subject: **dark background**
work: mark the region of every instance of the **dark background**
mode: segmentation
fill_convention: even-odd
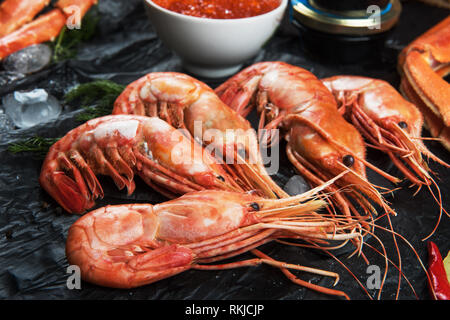
[[[278,269],[267,266],[220,271],[189,271],[144,287],[128,290],[108,289],[82,282],[82,290],[68,290],[66,286],[68,264],[64,252],[67,230],[78,217],[64,212],[39,186],[38,178],[42,161],[29,154],[14,155],[6,150],[9,144],[31,136],[59,137],[81,124],[75,118],[80,112],[79,105],[64,105],[64,111],[58,120],[25,130],[17,130],[0,135],[0,298],[15,299],[328,299],[334,298],[312,292],[288,281]],[[124,1],[101,0],[98,8],[101,18],[98,31],[93,39],[82,45],[76,59],[52,65],[43,71],[14,82],[5,81],[0,88],[0,97],[15,90],[43,88],[62,100],[65,93],[78,84],[96,79],[109,79],[125,85],[151,71],[173,71],[184,72],[179,61],[158,39],[144,13],[143,6],[140,0]],[[404,2],[400,21],[388,38],[377,59],[365,61],[359,60],[344,64],[320,61],[303,51],[298,32],[286,19],[274,37],[248,65],[258,61],[281,60],[307,69],[320,78],[340,74],[361,75],[383,79],[398,87],[399,78],[396,68],[397,55],[406,44],[448,15],[450,11],[415,2]],[[438,206],[425,188],[413,198],[414,189],[408,188],[408,183],[402,183],[402,189],[387,198],[399,215],[392,218],[394,229],[411,243],[426,265],[426,242],[421,241],[435,226],[439,213]],[[341,279],[335,289],[343,290],[353,299],[365,299],[369,298],[348,271],[333,259],[318,252],[274,243],[261,247],[262,251],[279,260],[334,271],[340,274]],[[106,196],[96,206],[135,202],[161,202],[166,200],[138,180],[135,194],[127,198],[125,193],[117,191],[110,179],[102,179]],[[425,274],[412,250],[399,239],[403,270],[421,299],[429,299]],[[444,215],[437,231],[430,239],[436,242],[445,257],[449,249],[450,219]],[[341,255],[340,258],[365,286],[368,277],[367,266],[361,258]],[[390,264],[381,299],[394,299],[398,281],[398,271]],[[430,167],[440,176],[438,181],[443,197],[444,207],[449,208],[448,170],[432,162]],[[400,175],[384,154],[369,151],[368,160],[393,174]],[[273,178],[283,186],[295,173],[282,152],[280,172]],[[378,230],[377,236],[382,240],[388,255],[394,262],[398,261],[391,234]],[[383,274],[385,266],[384,259],[366,246],[363,250],[371,263],[380,266]],[[300,278],[328,287],[332,285],[331,279],[299,272]],[[427,146],[439,157],[450,163],[449,153],[437,142],[427,142]],[[400,299],[415,299],[414,294],[402,278]],[[394,187],[370,171],[368,179],[379,185]],[[202,79],[214,88],[224,79],[211,81]],[[382,249],[373,237],[367,243]],[[371,296],[376,298],[377,290],[368,290]],[[249,253],[240,258],[250,258]]]

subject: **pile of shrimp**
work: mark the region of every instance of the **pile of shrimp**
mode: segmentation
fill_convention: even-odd
[[[198,80],[184,74],[169,72],[150,73],[130,84],[116,100],[112,115],[92,120],[71,131],[51,147],[42,167],[40,181],[43,188],[69,213],[84,214],[69,230],[66,246],[67,261],[80,267],[85,281],[108,287],[130,288],[149,284],[190,269],[216,270],[269,264],[280,269],[292,282],[322,293],[349,298],[345,292],[313,284],[300,279],[289,270],[299,270],[335,278],[337,284],[339,276],[333,272],[274,260],[257,249],[261,245],[274,240],[282,244],[314,248],[325,252],[345,266],[331,251],[347,245],[355,246],[350,256],[357,255],[369,263],[362,249],[365,245],[384,258],[386,268],[378,294],[380,298],[390,263],[400,274],[395,298],[399,297],[401,278],[405,279],[415,295],[414,288],[403,273],[397,239],[401,239],[411,248],[428,278],[427,271],[413,247],[403,236],[394,231],[390,216],[396,214],[384,198],[380,188],[369,181],[366,174],[367,166],[395,184],[402,180],[378,168],[366,160],[366,147],[370,146],[386,152],[407,179],[417,186],[436,184],[422,154],[448,166],[429,151],[419,138],[423,121],[412,103],[405,101],[389,84],[377,79],[342,76],[321,80],[305,69],[280,62],[264,62],[248,67],[214,90]],[[309,181],[312,189],[302,194],[290,196],[272,180],[265,167],[260,146],[270,147],[280,142],[269,130],[279,129],[287,143],[286,153],[294,168]],[[172,200],[159,204],[131,204],[99,208],[87,213],[104,194],[98,175],[110,176],[117,187],[133,193],[136,186],[134,181],[136,174],[151,188]],[[392,235],[398,255],[397,264],[388,258],[386,250],[375,230],[384,230]],[[255,106],[261,115],[257,133],[245,118]],[[245,253],[251,251],[257,258],[222,264],[216,262]],[[365,236],[372,236],[381,245],[381,251],[365,242]],[[377,222],[387,217],[388,227],[383,227]],[[368,296],[372,297],[359,280],[350,272]],[[444,212],[440,195],[435,198]]]

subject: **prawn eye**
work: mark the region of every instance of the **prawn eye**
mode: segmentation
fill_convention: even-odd
[[[258,203],[254,202],[255,203],[251,203],[250,205],[255,211],[259,211],[260,209],[260,207]]]
[[[343,160],[343,164],[348,167],[351,167],[354,163],[354,157],[351,155],[345,155],[342,160]]]
[[[220,181],[225,182],[225,178],[219,175],[218,177],[217,175],[217,179],[222,180]]]
[[[405,129],[408,127],[407,123],[403,121],[400,121],[398,124],[400,128]]]

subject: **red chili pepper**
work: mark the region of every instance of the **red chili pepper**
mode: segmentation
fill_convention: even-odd
[[[437,246],[434,242],[429,241],[428,243],[429,265],[428,269],[431,282],[430,284],[432,287],[432,291],[434,291],[434,295],[435,299],[440,300],[450,300],[450,285],[447,276],[442,257],[439,250]]]

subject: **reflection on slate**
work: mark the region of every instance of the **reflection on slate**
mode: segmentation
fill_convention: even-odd
[[[128,290],[103,288],[82,282],[82,290],[69,290],[66,286],[68,264],[64,252],[67,230],[78,217],[64,213],[39,186],[38,178],[42,161],[25,154],[13,155],[7,151],[8,144],[30,136],[59,137],[80,124],[76,119],[78,106],[66,106],[57,121],[24,130],[16,130],[0,134],[0,298],[27,299],[287,299],[335,299],[300,287],[288,281],[278,269],[267,266],[220,271],[189,271],[144,287]],[[102,15],[99,34],[81,47],[77,59],[56,64],[44,70],[1,86],[0,97],[15,90],[45,89],[59,99],[75,85],[95,79],[109,79],[125,85],[152,71],[183,71],[179,59],[161,44],[145,16],[141,1],[121,1],[103,0],[99,8]],[[397,86],[399,78],[396,69],[396,58],[400,50],[415,37],[448,15],[448,11],[413,2],[406,2],[400,22],[389,37],[384,51],[379,54],[379,61],[356,61],[347,65],[332,65],[317,61],[303,53],[297,31],[286,20],[273,38],[249,64],[258,61],[280,60],[309,69],[320,78],[340,74],[362,75],[384,79]],[[434,227],[439,215],[439,208],[425,188],[413,198],[414,189],[404,182],[403,188],[387,198],[398,213],[392,220],[395,230],[404,236],[417,250],[422,260],[426,263],[426,243],[421,241]],[[368,297],[348,271],[332,258],[315,251],[274,243],[262,246],[262,251],[279,260],[334,271],[342,276],[335,289],[343,290],[353,299],[367,299]],[[135,194],[129,197],[117,190],[110,179],[101,179],[107,196],[96,205],[142,202],[158,203],[166,200],[138,180]],[[410,248],[397,237],[401,254],[403,270],[420,298],[429,299],[425,275]],[[367,266],[361,257],[347,258],[345,254],[338,256],[365,286],[368,278]],[[450,219],[444,215],[437,232],[431,237],[445,255],[449,249]],[[398,271],[390,264],[382,296],[382,299],[394,299],[398,280]],[[448,170],[432,162],[430,167],[438,173],[444,206],[449,208]],[[283,187],[295,173],[282,151],[280,172],[273,177]],[[370,161],[393,174],[400,175],[386,156],[370,150],[368,156]],[[392,235],[379,229],[376,234],[384,244],[390,258],[397,263],[398,259]],[[379,265],[383,274],[385,260],[367,246],[363,249],[371,265]],[[302,279],[328,287],[332,286],[332,279],[299,272]],[[436,142],[426,142],[433,153],[450,163],[450,155]],[[406,281],[402,278],[400,299],[415,299]],[[394,187],[370,171],[369,179],[380,186]],[[225,79],[213,80],[202,79],[214,88]],[[372,237],[366,240],[381,251],[381,245]],[[377,290],[368,290],[369,294],[376,298]],[[387,226],[386,219],[380,219],[380,225]],[[250,258],[249,253],[239,258]]]

